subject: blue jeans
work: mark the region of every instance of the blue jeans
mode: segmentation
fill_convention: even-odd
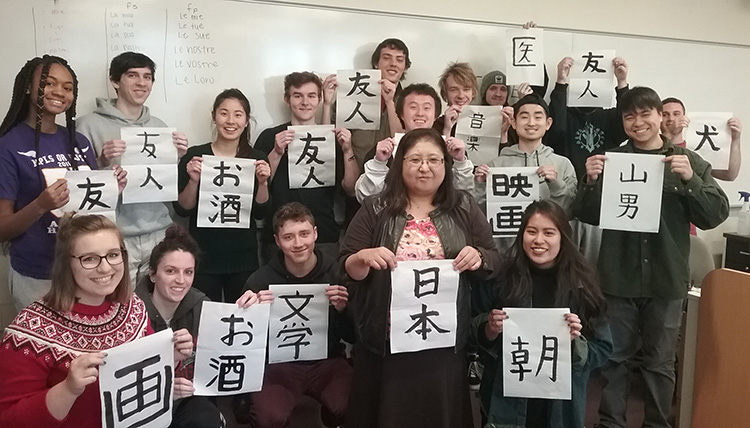
[[[645,409],[643,427],[670,427],[668,422],[675,386],[675,374],[674,370],[676,346],[682,317],[683,299],[675,300],[664,300],[652,298],[624,298],[607,295],[608,307],[608,316],[614,342],[614,352],[602,368],[601,372],[606,381],[599,408],[600,425],[607,428],[626,427],[627,398],[630,392],[632,360],[637,351],[640,338],[643,360],[639,366],[645,385],[644,407]]]

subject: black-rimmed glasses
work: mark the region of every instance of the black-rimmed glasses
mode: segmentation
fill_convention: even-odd
[[[124,249],[119,249],[108,252],[106,255],[101,256],[97,254],[85,254],[81,256],[75,256],[71,255],[71,258],[78,259],[82,267],[82,268],[90,270],[98,268],[100,265],[102,260],[106,259],[111,266],[122,264],[124,260],[123,254],[127,251]]]

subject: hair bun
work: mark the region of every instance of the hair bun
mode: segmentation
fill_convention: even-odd
[[[169,226],[166,231],[164,240],[173,240],[177,239],[180,240],[189,237],[189,233],[186,229],[181,226],[177,224],[172,224],[174,225]]]

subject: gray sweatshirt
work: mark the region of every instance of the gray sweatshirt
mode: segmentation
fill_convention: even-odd
[[[529,154],[519,149],[518,144],[504,148],[500,155],[488,164],[491,167],[515,167],[552,165],[557,173],[557,179],[550,181],[543,181],[540,185],[540,199],[550,199],[562,207],[568,215],[572,216],[572,205],[576,197],[577,181],[576,174],[572,164],[566,157],[555,154],[551,147],[541,145],[533,152]],[[476,183],[473,194],[482,207],[486,200],[486,188],[485,183]]]
[[[134,121],[127,118],[115,106],[116,99],[96,98],[97,107],[93,113],[78,118],[76,122],[76,130],[88,138],[99,156],[104,143],[109,140],[120,139],[120,128],[125,127],[167,127],[163,121],[150,115],[148,107],[144,106],[141,117]],[[166,229],[172,222],[168,204],[160,202],[151,202],[153,203],[118,204],[116,215],[117,224],[124,237],[131,237]],[[112,163],[119,164],[119,159],[114,159]]]

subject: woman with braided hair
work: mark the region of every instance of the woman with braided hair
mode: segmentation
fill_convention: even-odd
[[[0,242],[10,243],[10,262],[11,272],[9,284],[16,308],[19,310],[41,297],[49,290],[53,251],[59,220],[51,211],[63,206],[70,200],[67,182],[60,178],[60,170],[96,169],[95,154],[89,141],[82,135],[75,132],[75,120],[78,85],[76,76],[65,59],[53,56],[45,55],[28,61],[16,76],[10,108],[0,126]],[[64,112],[66,116],[66,127],[56,125],[55,118]],[[114,172],[123,186],[124,173],[119,169]]]

